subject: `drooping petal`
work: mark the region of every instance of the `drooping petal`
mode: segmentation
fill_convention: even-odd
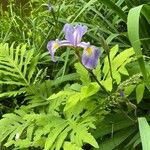
[[[77,46],[82,48],[85,49],[86,49],[86,48],[91,46],[90,43],[91,42],[80,42]]]
[[[69,24],[65,24],[63,31],[65,32],[65,39],[70,42],[73,46],[77,46],[81,41],[82,37],[87,31],[87,26],[78,25],[74,27],[73,26]]]
[[[66,40],[60,41],[57,39],[54,41],[49,41],[47,45],[47,50],[48,48],[50,55],[51,53],[52,61],[56,62],[55,55],[56,50],[60,47],[65,46],[71,46],[71,44],[67,41]]]
[[[59,44],[55,41],[49,41],[47,45],[47,50],[48,48],[50,55],[51,53],[52,61],[56,62],[54,55],[56,51],[56,49],[60,48],[59,47]]]
[[[90,69],[94,69],[96,66],[98,62],[98,60],[100,56],[100,52],[98,48],[94,46],[88,46],[90,47],[86,47],[83,52],[82,57],[82,63],[86,68]]]

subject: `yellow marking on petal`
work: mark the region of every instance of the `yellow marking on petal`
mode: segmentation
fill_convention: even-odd
[[[55,49],[59,48],[59,44],[58,43],[54,43],[53,46],[53,50],[57,50]]]
[[[88,55],[92,55],[92,53],[93,49],[90,47],[89,46],[86,50],[88,54]]]

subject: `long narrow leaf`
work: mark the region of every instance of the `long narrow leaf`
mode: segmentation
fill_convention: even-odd
[[[139,65],[145,82],[146,86],[150,92],[150,80],[148,78],[147,70],[146,70],[144,61],[141,49],[140,37],[139,28],[140,28],[139,24],[140,16],[141,12],[145,9],[144,5],[140,5],[140,6],[133,8],[129,11],[127,24],[128,26],[128,32],[129,38],[133,47],[138,60]],[[146,14],[145,17],[147,17]]]
[[[74,23],[78,17],[89,7],[98,0],[91,0],[87,3],[86,4],[77,15],[73,21]]]
[[[139,125],[140,135],[142,143],[143,150],[150,150],[150,128],[149,124],[148,124],[146,119],[143,117],[139,118],[138,119]]]
[[[105,5],[111,9],[121,18],[126,22],[127,18],[126,14],[123,12],[121,8],[116,5],[116,4],[109,0],[99,0],[99,2],[101,2]]]

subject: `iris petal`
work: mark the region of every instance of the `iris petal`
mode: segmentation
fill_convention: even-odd
[[[55,41],[49,41],[47,45],[47,50],[48,48],[50,55],[51,53],[52,61],[56,62],[55,55],[56,50],[60,47],[65,46],[72,46],[69,42],[65,40],[61,41],[60,42],[57,38]]]
[[[73,32],[74,40],[74,45],[78,46],[76,45],[79,44],[81,41],[82,37],[87,31],[87,27],[86,26],[78,25],[74,27],[74,34]]]
[[[77,46],[81,41],[82,37],[87,31],[87,26],[78,25],[74,27],[73,26],[69,24],[65,24],[63,31],[65,32],[65,39],[70,42],[73,46]]]
[[[52,61],[56,62],[54,55],[56,51],[56,50],[59,46],[58,42],[54,41],[49,41],[47,45],[47,50],[48,48],[50,55],[51,53]]]
[[[65,34],[65,39],[71,43],[73,46],[74,42],[74,36],[73,38],[74,27],[73,26],[69,24],[65,24],[64,28],[63,29],[63,30]]]
[[[83,52],[82,57],[82,63],[86,68],[90,69],[94,69],[96,66],[97,65],[100,54],[100,52],[98,48],[94,46],[89,46],[91,47],[86,47]]]

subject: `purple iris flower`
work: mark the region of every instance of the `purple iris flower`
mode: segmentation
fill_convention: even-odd
[[[77,25],[75,27],[69,24],[66,24],[63,29],[63,30],[65,34],[65,40],[60,41],[57,39],[54,41],[49,41],[47,45],[47,49],[48,49],[52,57],[52,59],[54,62],[56,61],[54,56],[56,51],[59,47],[65,46],[78,47],[83,48],[82,60],[82,63],[86,68],[91,69],[95,68],[98,62],[98,59],[100,55],[100,52],[98,48],[92,45],[91,46],[89,42],[81,42],[82,37],[87,31],[87,26]]]

